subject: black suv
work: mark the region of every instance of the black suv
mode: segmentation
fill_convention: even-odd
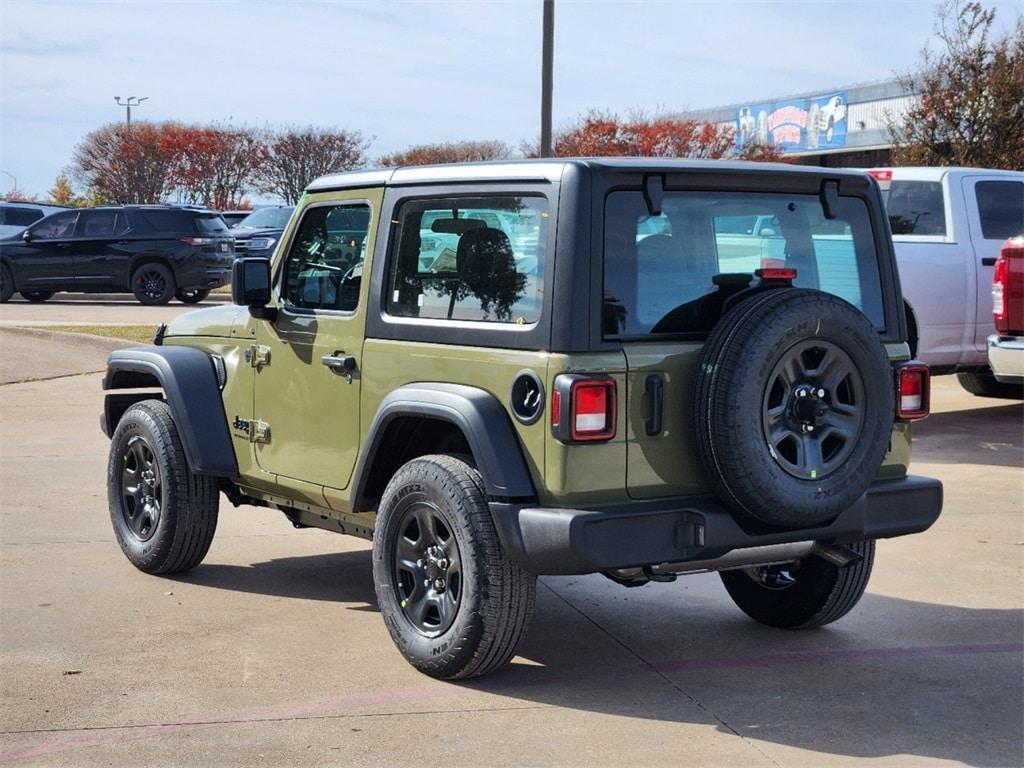
[[[214,211],[162,205],[134,205],[63,211],[39,220],[22,233],[0,240],[0,302],[7,302],[16,290],[29,301],[44,301],[59,291],[90,293],[131,292],[142,304],[159,305],[176,298],[185,303],[198,303],[212,290],[229,282],[235,242],[222,218]]]
[[[276,206],[262,208],[251,213],[232,227],[232,234],[235,239],[236,251],[239,256],[258,256],[270,259],[274,252],[274,249],[290,219],[295,206]]]

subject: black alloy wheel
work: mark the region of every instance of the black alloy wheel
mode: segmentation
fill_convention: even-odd
[[[21,291],[21,296],[28,301],[34,303],[38,303],[45,302],[54,295],[54,291]]]
[[[196,304],[201,302],[209,296],[211,290],[198,288],[187,290],[178,290],[175,296],[181,303],[192,304]]]
[[[160,469],[152,448],[142,436],[136,435],[129,440],[120,482],[121,514],[128,529],[139,542],[146,542],[154,535],[160,520],[162,500],[162,479]]]
[[[819,338],[792,346],[782,355],[769,376],[762,409],[763,429],[773,458],[788,474],[800,479],[815,480],[827,477],[848,458],[857,443],[863,427],[864,384],[861,377],[849,355],[834,343]]]
[[[165,304],[173,298],[176,292],[174,277],[168,268],[162,264],[156,263],[144,264],[134,272],[132,279],[132,291],[137,300],[146,305],[160,305]]]
[[[408,622],[425,637],[436,637],[450,628],[458,612],[462,589],[462,562],[457,542],[448,522],[439,508],[430,502],[420,502],[407,509],[398,527],[398,533],[394,541],[394,583],[398,601]]]

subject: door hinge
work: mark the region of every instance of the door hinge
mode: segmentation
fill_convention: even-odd
[[[246,363],[258,370],[265,366],[269,366],[271,359],[271,350],[269,346],[253,344],[246,348],[244,355]]]
[[[260,420],[251,420],[248,431],[250,443],[269,443],[271,438],[271,430],[269,424]]]

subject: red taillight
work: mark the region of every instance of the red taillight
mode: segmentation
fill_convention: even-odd
[[[868,170],[868,174],[879,181],[892,181],[892,169],[872,169]]]
[[[897,418],[907,421],[922,419],[929,415],[930,403],[930,371],[926,365],[919,363],[910,363],[899,368],[897,372]]]
[[[1009,263],[1006,256],[1002,255],[996,260],[992,289],[994,322],[997,331],[1001,334],[1009,334],[1010,326],[1006,303],[1006,298],[1008,293],[1009,271]]]
[[[556,377],[552,390],[551,411],[551,429],[554,436],[565,443],[603,441],[612,439],[616,433],[617,391],[615,380],[608,376],[573,374],[562,374]]]

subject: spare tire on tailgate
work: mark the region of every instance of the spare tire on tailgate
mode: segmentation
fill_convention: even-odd
[[[887,355],[871,322],[855,307],[834,295],[807,289],[781,288],[757,293],[739,302],[727,312],[706,341],[691,405],[691,420],[704,466],[719,497],[740,514],[771,525],[801,527],[828,522],[851,505],[868,489],[887,451],[894,415],[893,375]]]

